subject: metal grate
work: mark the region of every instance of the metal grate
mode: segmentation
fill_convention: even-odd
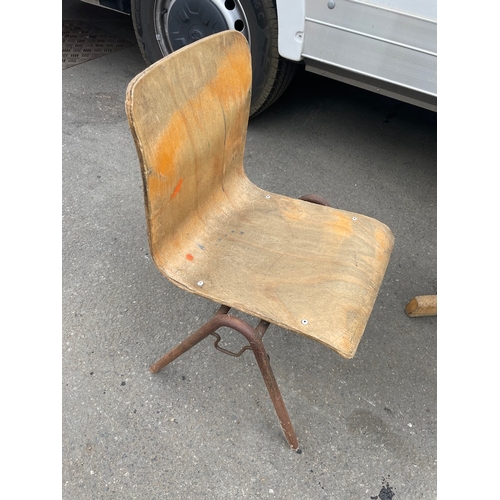
[[[65,69],[134,45],[134,43],[89,25],[80,21],[63,21],[62,26],[62,69]]]

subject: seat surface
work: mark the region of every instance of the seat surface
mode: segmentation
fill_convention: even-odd
[[[228,197],[226,203],[231,206],[227,213],[199,227],[187,238],[175,257],[159,258],[158,265],[161,271],[179,286],[191,292],[232,307],[319,341],[347,358],[354,356],[372,309],[387,266],[393,243],[392,233],[385,225],[369,217],[325,207],[263,191],[247,181],[243,181]]]
[[[175,284],[188,291],[260,318],[318,341],[348,358],[354,355],[374,305],[393,248],[393,237],[389,228],[380,222],[366,216],[322,206],[264,191],[250,182],[242,168],[250,99],[251,67],[248,46],[243,36],[236,32],[223,32],[190,45],[156,63],[132,81],[127,91],[127,112],[142,167],[149,242],[153,258],[160,271]]]

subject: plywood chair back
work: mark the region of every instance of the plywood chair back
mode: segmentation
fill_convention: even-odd
[[[144,184],[148,232],[152,255],[160,269],[176,282],[176,258],[180,255],[183,260],[187,254],[178,251],[186,246],[186,236],[204,232],[208,220],[223,214],[224,189],[237,177],[243,176],[243,158],[250,102],[251,76],[250,56],[246,40],[236,32],[226,32],[221,35],[178,50],[137,76],[130,84],[126,105],[139,156]]]

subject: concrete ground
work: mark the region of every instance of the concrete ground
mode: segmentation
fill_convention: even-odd
[[[62,492],[66,500],[121,499],[219,499],[254,498],[279,499],[436,499],[436,459],[436,317],[408,318],[403,307],[416,295],[437,293],[436,238],[436,114],[301,71],[277,104],[249,123],[245,166],[250,179],[262,188],[293,197],[308,193],[321,194],[335,207],[369,215],[386,223],[395,234],[395,248],[375,307],[355,357],[348,361],[315,342],[271,325],[264,339],[278,382],[300,442],[301,455],[288,450],[258,368],[250,352],[235,360],[216,351],[207,339],[157,375],[150,374],[148,366],[213,314],[216,305],[178,289],[158,273],[149,255],[139,165],[124,109],[125,88],[131,79],[145,67],[128,17],[74,0],[63,2],[63,20],[80,21],[130,42],[129,46],[62,70],[63,186],[63,293]],[[241,343],[237,336],[226,335],[228,346],[236,350]]]

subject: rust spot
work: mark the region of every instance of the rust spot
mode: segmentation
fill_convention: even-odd
[[[175,188],[170,198],[170,201],[177,195],[180,190],[182,185],[183,179],[181,178]]]
[[[189,261],[193,261],[194,259],[193,255],[189,254],[188,255],[187,253],[186,258]]]

